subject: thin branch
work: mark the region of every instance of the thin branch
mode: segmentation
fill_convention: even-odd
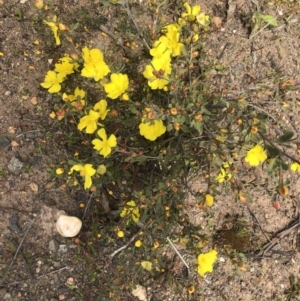
[[[63,267],[57,270],[52,271],[48,273],[37,276],[37,278],[39,278],[51,275],[52,274],[59,272],[65,269],[69,269],[71,267],[67,266],[64,266],[66,267]]]
[[[189,270],[190,270],[188,265],[177,249],[170,239],[168,238],[170,237],[167,237],[167,241],[169,242],[172,247],[183,263],[187,268],[189,272]]]
[[[127,243],[118,249],[113,252],[113,253],[109,255],[110,260],[112,261],[113,257],[120,252],[128,247],[136,238],[140,233],[142,231],[140,231],[134,235]]]
[[[125,0],[125,5],[126,11],[128,15],[129,19],[130,18],[134,25],[136,29],[138,34],[149,51],[150,49],[150,47],[145,39],[138,26],[134,19],[129,7],[128,0]]]
[[[279,154],[288,158],[292,160],[292,161],[297,163],[300,164],[300,161],[295,158],[292,156],[288,154],[283,151],[272,142],[272,141],[259,131],[258,132],[260,136],[261,136],[264,141],[266,141],[279,152]]]

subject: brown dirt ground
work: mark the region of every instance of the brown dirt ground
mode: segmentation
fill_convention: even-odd
[[[0,131],[2,142],[0,149],[0,164],[5,174],[0,177],[0,267],[4,268],[13,263],[5,278],[0,278],[0,299],[7,300],[106,300],[109,287],[105,289],[86,275],[90,267],[77,260],[78,248],[73,239],[67,240],[60,237],[53,228],[53,211],[60,209],[81,217],[83,212],[69,194],[60,189],[60,183],[52,180],[46,169],[57,165],[68,157],[61,146],[61,133],[58,127],[48,116],[55,102],[39,85],[48,69],[47,59],[57,59],[51,35],[45,33],[45,28],[36,22],[30,0],[23,4],[16,0],[0,1],[0,52],[5,53],[0,59]],[[297,132],[299,117],[299,65],[300,61],[299,18],[300,7],[297,1],[258,1],[263,12],[277,17],[279,26],[272,30],[266,28],[249,40],[250,18],[257,7],[252,1],[237,0],[233,1],[199,1],[208,15],[220,17],[222,24],[214,25],[207,35],[203,52],[203,63],[212,62],[225,68],[212,71],[208,83],[213,89],[213,93],[221,93],[230,100],[246,94],[251,103],[272,115],[277,126],[285,125]],[[221,255],[213,273],[208,276],[206,281],[201,280],[193,296],[175,295],[159,283],[148,290],[151,300],[241,300],[245,301],[264,300],[285,300],[284,291],[289,288],[289,278],[291,274],[300,279],[299,266],[300,254],[296,244],[298,235],[296,230],[282,240],[276,248],[280,251],[295,250],[293,257],[273,257],[254,262],[248,261],[246,271],[240,271],[225,254]],[[262,228],[269,237],[285,227],[299,215],[298,198],[300,190],[299,177],[295,174],[285,175],[290,181],[290,195],[296,196],[296,201],[289,197],[281,201],[281,209],[276,211],[272,206],[272,195],[268,195],[265,188],[274,191],[274,184],[257,168],[251,172],[258,184],[252,195],[253,202],[248,205],[259,221]],[[231,201],[233,196],[225,194],[217,198],[215,206],[207,211],[198,210],[192,197],[187,199],[187,212],[193,222],[203,227],[203,234],[211,235],[214,229],[221,229],[226,220],[226,214],[244,216],[248,223],[257,227],[251,233],[253,245],[262,243],[266,240],[246,205]],[[110,56],[109,43],[98,29],[91,26],[90,31],[79,30],[75,38],[78,43],[97,45]],[[63,19],[71,16],[82,6],[89,10],[88,1],[71,1],[53,1],[55,10]],[[26,170],[18,174],[9,172],[8,165],[13,156],[23,162]],[[106,257],[107,253],[103,247],[101,258],[97,257],[102,268],[98,273],[114,273]],[[112,21],[119,16],[102,7],[92,11],[92,17],[100,14]],[[19,219],[20,233],[13,233],[9,228],[9,220],[15,213]],[[280,90],[279,83],[291,78],[295,80],[294,89]],[[49,252],[49,243],[53,238],[61,245],[61,252],[53,253]],[[18,257],[13,259],[16,250],[25,236]],[[122,300],[137,300],[125,292]],[[196,190],[203,188],[205,184],[200,182],[193,185]],[[75,286],[66,285],[69,278],[75,278]],[[64,45],[60,53],[71,50],[68,45]],[[19,9],[24,16],[18,20]],[[63,252],[63,245],[67,245],[67,252]],[[83,254],[92,260],[91,254]],[[38,38],[40,45],[33,44]],[[290,152],[296,155],[296,151],[291,148]],[[40,50],[41,54],[37,55],[35,50]],[[193,280],[200,279],[193,274]]]

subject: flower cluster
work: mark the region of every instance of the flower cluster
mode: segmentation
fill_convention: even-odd
[[[82,58],[84,62],[84,66],[82,70],[81,69],[81,74],[83,77],[92,78],[96,81],[98,81],[106,76],[110,71],[109,67],[108,66],[104,61],[103,53],[98,49],[95,48],[90,50],[85,46],[82,50]]]
[[[61,41],[59,35],[59,31],[64,31],[68,30],[67,26],[62,23],[59,23],[57,19],[57,16],[53,16],[52,21],[48,21],[44,20],[44,23],[49,26],[54,36],[56,45],[60,45],[61,43]],[[43,3],[38,3],[38,6],[41,6],[41,8],[43,7]]]
[[[120,216],[124,218],[125,217],[129,217],[136,223],[138,222],[140,218],[140,214],[139,209],[136,204],[132,199],[131,201],[127,202],[125,206],[120,214]],[[129,221],[128,222],[129,224]]]
[[[232,178],[232,174],[231,174],[229,169],[230,165],[229,162],[225,162],[222,166],[219,173],[216,177],[216,181],[220,183],[223,183],[224,181],[228,181]]]
[[[61,83],[66,79],[67,75],[69,75],[73,73],[77,70],[78,66],[79,66],[77,62],[71,58],[67,56],[64,57],[60,59],[59,59],[58,63],[55,64],[55,69],[53,70],[48,71],[45,77],[45,80],[41,84],[42,87],[48,89],[49,94],[50,93],[56,93],[60,91],[61,89]]]
[[[200,5],[196,5],[191,8],[189,4],[186,2],[185,1],[184,6],[187,12],[183,12],[181,15],[184,20],[187,20],[191,22],[197,21],[200,25],[204,26],[208,24],[209,20],[209,16],[204,13],[205,12],[201,12],[200,13],[201,9]]]
[[[146,79],[148,79],[148,84],[152,90],[159,89],[164,89],[169,82],[169,76],[172,70],[171,67],[171,56],[175,57],[180,54],[182,50],[184,45],[179,42],[180,34],[180,26],[175,23],[164,27],[164,35],[160,37],[157,41],[155,41],[152,49],[150,49],[150,53],[153,58],[150,64],[145,67],[143,74]]]

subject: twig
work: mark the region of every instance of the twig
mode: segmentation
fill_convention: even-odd
[[[247,207],[250,213],[254,218],[258,224],[263,234],[269,242],[271,242],[270,238],[267,236],[260,223],[258,219],[254,213],[250,208],[248,204],[247,203]]]
[[[52,274],[62,271],[62,270],[70,268],[69,266],[64,266],[66,267],[63,267],[57,270],[52,271],[46,274],[43,274],[36,277],[39,278],[51,275]]]
[[[290,159],[299,164],[300,164],[300,161],[286,153],[276,146],[272,141],[259,131],[258,130],[259,135],[272,146],[276,149],[279,153],[280,154]]]
[[[92,194],[89,199],[84,211],[84,213],[82,219],[83,221],[85,218],[86,214],[91,202],[93,195],[94,194]]]
[[[272,238],[269,242],[264,245],[262,249],[261,248],[257,254],[246,254],[245,253],[246,257],[250,257],[261,258],[267,257],[267,252],[268,252],[275,246],[286,236],[289,234],[295,229],[300,226],[300,224],[299,217],[297,217],[287,228],[281,231]],[[283,254],[284,252],[282,252],[274,251],[274,253],[281,253]],[[285,252],[286,254],[291,254],[290,250],[289,252]]]
[[[113,252],[113,253],[109,255],[110,260],[112,261],[113,257],[120,252],[125,249],[134,241],[141,231],[140,231],[134,235],[127,243],[118,249]]]
[[[170,239],[169,238],[168,236],[167,239],[167,240],[170,244],[176,253],[187,268],[189,272],[189,267],[188,265],[177,249]]]
[[[35,218],[33,218],[24,235],[18,247],[12,260],[11,261],[11,262],[2,279],[1,284],[3,284],[16,258],[25,239],[35,220]]]
[[[34,130],[28,131],[24,133],[18,135],[14,138],[18,138],[25,135],[29,133],[36,132],[40,132],[43,130],[38,129],[36,130]]]
[[[128,15],[129,19],[130,18],[134,25],[137,31],[137,32],[145,45],[149,51],[150,49],[150,47],[142,34],[137,24],[134,19],[129,7],[128,0],[125,0],[125,5],[126,11]]]

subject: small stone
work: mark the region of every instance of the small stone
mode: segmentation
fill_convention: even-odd
[[[4,95],[6,96],[10,96],[11,94],[11,92],[9,91],[5,91]]]
[[[66,284],[66,285],[70,286],[74,286],[75,285],[75,281],[73,277],[71,277],[67,279]]]
[[[7,289],[5,287],[1,287],[3,288],[0,288],[0,297],[4,297],[7,292]]]
[[[65,295],[63,294],[59,294],[58,298],[60,299],[58,300],[65,300]]]
[[[16,141],[11,141],[11,146],[13,147],[17,147],[21,145]]]
[[[18,174],[22,171],[21,170],[24,165],[20,160],[15,157],[14,158],[13,156],[8,164],[8,169],[11,173]]]
[[[67,251],[67,246],[65,245],[59,245],[58,252],[61,253],[66,253]]]
[[[10,142],[9,138],[5,137],[0,137],[0,148],[4,148],[10,144]]]
[[[59,245],[57,241],[53,239],[49,241],[49,251],[53,253],[56,253],[58,251]]]
[[[11,294],[10,293],[6,293],[4,296],[4,300],[10,300],[11,298]]]

